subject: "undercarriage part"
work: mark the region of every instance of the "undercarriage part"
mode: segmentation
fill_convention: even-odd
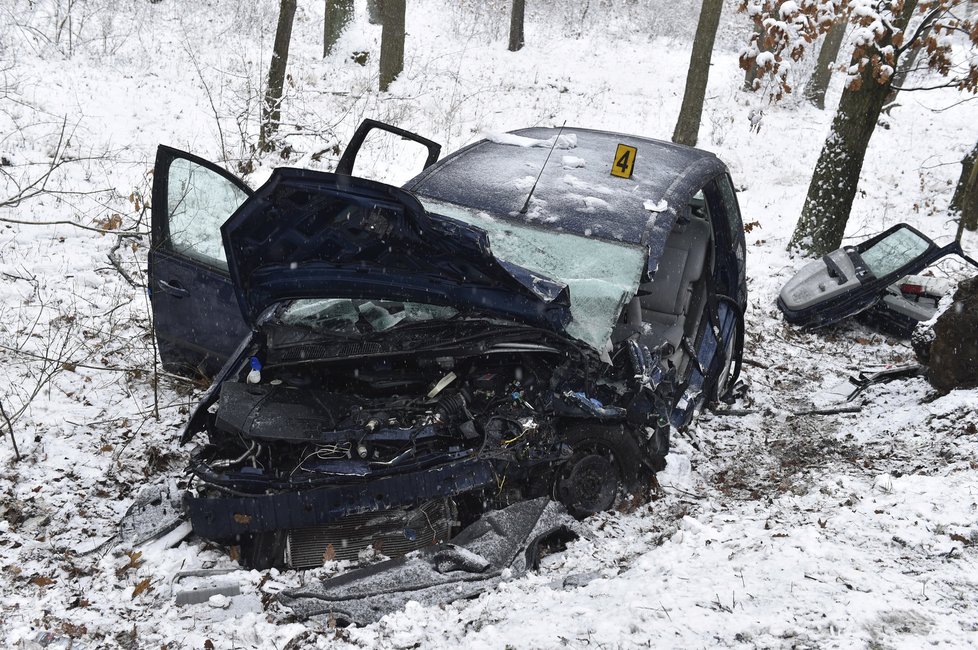
[[[576,523],[559,504],[546,498],[539,498],[487,513],[448,542],[426,548],[414,555],[390,560],[318,582],[314,581],[303,587],[281,593],[277,599],[298,616],[335,624],[370,624],[413,601],[429,607],[475,596],[507,579],[517,578],[538,565],[542,545],[557,536],[564,541],[575,535]]]
[[[409,552],[447,540],[456,517],[454,505],[449,498],[428,502],[415,509],[402,509],[348,516],[328,524],[289,531],[286,538],[283,563],[290,568],[302,569],[321,566],[330,546],[334,558],[338,560],[356,560],[360,552],[370,547],[389,557],[399,557]]]

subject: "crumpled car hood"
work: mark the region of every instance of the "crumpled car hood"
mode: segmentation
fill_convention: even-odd
[[[463,309],[473,308],[560,331],[570,319],[569,292],[565,285],[493,257],[486,233],[481,229],[427,213],[413,196],[392,186],[359,178],[300,169],[276,168],[269,180],[227,220],[221,229],[231,277],[245,320],[254,326],[262,312],[274,303],[301,298],[380,298],[441,304]]]

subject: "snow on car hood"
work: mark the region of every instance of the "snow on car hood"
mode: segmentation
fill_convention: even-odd
[[[276,168],[267,182],[231,216],[221,229],[231,277],[245,321],[255,325],[260,314],[272,304],[299,298],[329,297],[380,298],[420,301],[482,310],[560,331],[570,320],[568,287],[536,272],[494,258],[485,231],[447,218],[429,215],[413,196],[395,187],[359,178],[300,169]]]

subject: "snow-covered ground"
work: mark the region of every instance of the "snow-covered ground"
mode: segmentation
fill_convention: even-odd
[[[784,252],[831,116],[794,99],[775,107],[742,93],[735,46],[749,28],[743,18],[726,13],[712,72],[699,146],[716,152],[732,169],[749,232],[748,397],[735,405],[739,415],[704,414],[696,427],[677,439],[655,498],[631,511],[603,514],[585,522],[593,534],[546,558],[540,571],[474,599],[439,608],[408,607],[367,628],[327,630],[297,622],[265,595],[321,576],[322,572],[241,572],[223,549],[193,539],[170,549],[102,547],[141,486],[182,481],[185,453],[174,436],[199,393],[194,386],[160,375],[155,393],[147,297],[138,285],[144,281],[147,236],[149,191],[155,146],[163,142],[245,171],[256,136],[259,99],[274,30],[276,3],[116,1],[77,3],[71,26],[41,12],[58,3],[10,0],[0,13],[0,201],[42,174],[55,151],[69,159],[50,174],[46,194],[0,209],[0,288],[0,401],[10,416],[22,460],[16,461],[9,437],[0,438],[0,647],[193,647],[197,648],[414,647],[963,647],[978,644],[978,390],[939,395],[919,378],[869,388],[857,399],[861,412],[824,416],[792,415],[856,369],[912,361],[909,345],[853,325],[813,334],[787,328],[773,305],[779,287],[803,263]],[[427,135],[454,150],[490,131],[559,123],[670,138],[680,103],[695,10],[662,1],[570,2],[529,14],[526,49],[516,54],[505,51],[506,2],[409,2],[406,70],[387,95],[374,92],[380,29],[366,24],[363,8],[333,57],[321,58],[322,3],[299,3],[282,131],[289,152],[258,159],[247,180],[257,186],[277,163],[329,169],[360,119],[372,116]],[[905,93],[870,147],[848,233],[854,241],[906,220],[943,243],[955,232],[945,212],[964,152],[974,144],[978,104],[952,91]],[[225,568],[244,594],[224,602],[178,607],[171,594],[176,571]],[[397,183],[413,175],[420,160],[380,142],[360,174]],[[123,238],[63,224],[25,225],[8,221],[67,222],[98,229],[120,216]],[[750,132],[749,111],[764,110],[759,133]],[[371,53],[366,68],[348,59],[353,50]],[[827,100],[833,106],[841,90],[837,78]],[[978,241],[969,235],[964,244],[974,255]]]

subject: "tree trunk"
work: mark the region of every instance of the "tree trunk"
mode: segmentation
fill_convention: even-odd
[[[967,187],[967,181],[970,177],[972,170],[978,161],[978,144],[962,159],[962,172],[949,206],[949,209],[953,211],[960,211],[962,208],[963,200]]]
[[[268,80],[263,109],[263,117],[259,140],[259,148],[263,151],[271,150],[271,139],[280,121],[280,110],[290,45],[293,22],[296,9],[296,0],[280,0],[280,10],[269,70]]]
[[[387,91],[391,83],[403,71],[405,31],[406,0],[383,0],[381,9],[382,33],[380,59],[379,90]]]
[[[971,231],[978,231],[978,164],[972,164],[971,172],[966,182],[966,188],[962,197],[961,214],[961,222],[965,228]]]
[[[973,231],[978,230],[978,163],[978,143],[962,160],[962,171],[949,207],[950,211],[959,213],[959,235],[964,228]]]
[[[829,135],[824,144],[815,168],[800,218],[789,243],[789,249],[797,249],[809,256],[823,255],[840,247],[854,198],[867,148],[890,88],[890,81],[881,84],[873,77],[872,64],[867,64],[861,74],[861,86],[854,90],[848,87],[844,89]],[[916,6],[918,0],[905,0],[902,11],[893,20],[896,29],[904,30]],[[892,33],[886,33],[879,44],[882,48],[891,44]],[[854,59],[852,65],[859,62]]]
[[[825,96],[838,55],[845,35],[847,23],[846,19],[840,18],[831,28],[826,35],[819,52],[817,62],[812,75],[805,87],[804,96],[820,110],[824,109]]]
[[[692,49],[682,105],[672,139],[676,143],[691,146],[696,146],[710,69],[713,46],[723,6],[723,0],[703,0]]]
[[[524,47],[524,30],[525,0],[513,0],[511,14],[511,19],[509,39],[508,50],[513,52],[518,51]]]
[[[382,4],[383,0],[367,0],[367,6],[368,22],[371,24],[380,24],[382,21]]]
[[[324,36],[324,57],[331,54],[339,38],[353,17],[354,5],[353,0],[326,0],[325,5]]]

